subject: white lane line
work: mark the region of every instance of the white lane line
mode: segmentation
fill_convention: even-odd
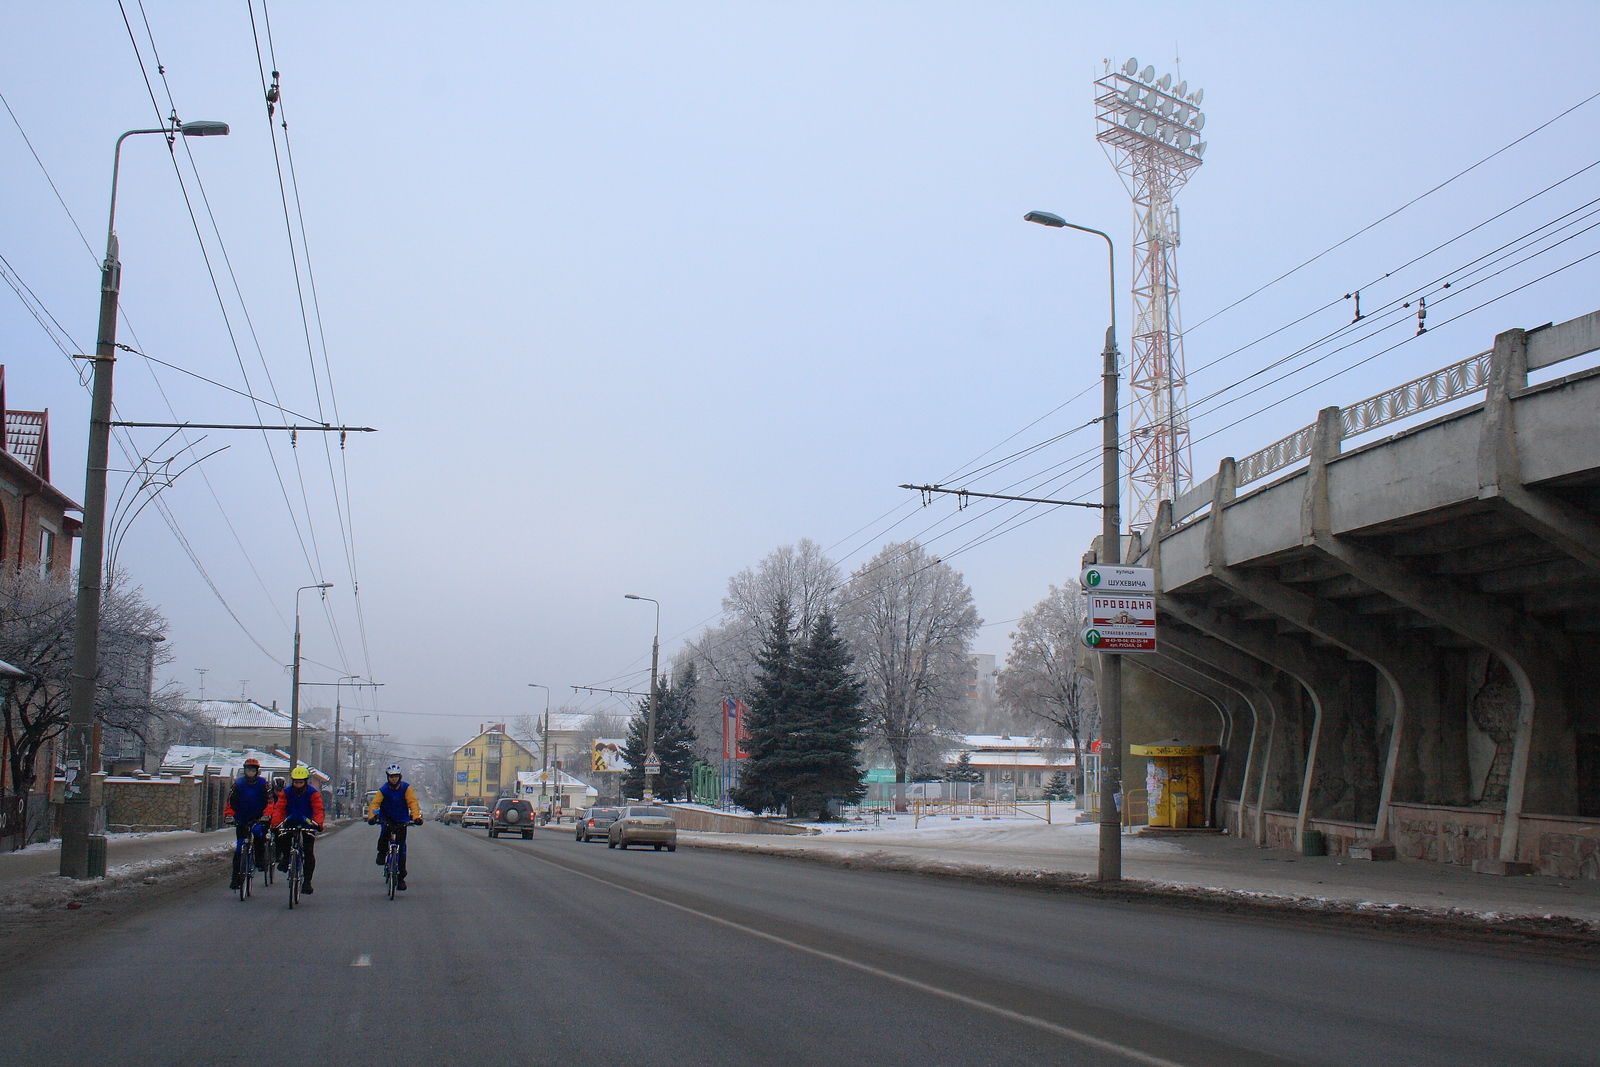
[[[355,967],[368,967],[372,965],[371,957],[367,954],[359,954],[350,966]]]
[[[1152,1067],[1187,1067],[1185,1065],[1039,1018],[920,981],[784,938],[556,863],[528,852],[531,858],[566,872],[755,937],[979,1010],[987,1012]]]

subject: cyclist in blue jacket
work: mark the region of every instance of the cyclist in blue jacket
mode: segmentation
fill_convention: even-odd
[[[388,767],[385,782],[372,798],[367,813],[367,822],[371,824],[381,819],[384,825],[378,840],[376,863],[381,866],[385,863],[392,833],[400,848],[400,869],[396,889],[406,890],[406,838],[409,825],[422,825],[423,821],[419,802],[412,787],[404,781],[401,768],[396,764]]]
[[[264,819],[272,800],[271,785],[261,773],[260,761],[253,757],[244,762],[241,776],[232,783],[224,810],[224,817],[234,820],[237,843],[242,843],[246,837],[254,835],[253,849],[257,868],[264,870],[267,864],[264,833],[256,832],[256,825]],[[236,864],[229,890],[239,890],[240,873]]]

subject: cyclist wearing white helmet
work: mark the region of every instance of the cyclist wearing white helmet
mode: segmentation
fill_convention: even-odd
[[[373,796],[366,814],[369,825],[382,819],[382,829],[378,840],[376,863],[381,866],[385,863],[391,836],[398,842],[400,853],[400,870],[396,889],[405,891],[407,870],[406,849],[406,838],[409,825],[422,825],[423,821],[419,802],[412,787],[404,781],[401,768],[397,763],[389,766],[386,773],[387,780]]]

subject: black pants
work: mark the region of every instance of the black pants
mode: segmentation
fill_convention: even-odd
[[[315,836],[310,833],[300,834],[302,846],[303,868],[303,884],[311,883],[316,864],[315,851]],[[287,872],[289,860],[290,839],[293,831],[289,828],[280,828],[277,838],[278,868],[281,872]]]
[[[236,842],[248,836],[254,836],[254,864],[257,870],[264,870],[267,864],[266,843],[266,836],[264,832],[259,834],[253,834],[254,822],[240,823],[236,821],[235,825],[236,835]]]
[[[399,859],[400,877],[405,879],[407,871],[406,844],[408,825],[383,823],[377,846],[377,853],[379,861],[386,861],[391,832],[398,843],[400,851]]]

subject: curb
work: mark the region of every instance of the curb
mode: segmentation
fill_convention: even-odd
[[[841,869],[892,872],[945,878],[968,883],[1071,894],[1105,901],[1169,905],[1218,914],[1270,918],[1375,931],[1419,934],[1500,944],[1576,949],[1586,955],[1600,956],[1600,923],[1569,916],[1472,912],[1457,908],[1432,908],[1380,902],[1357,902],[1131,879],[1107,885],[1086,874],[927,861],[889,854],[840,854],[751,843],[683,839],[683,847],[746,853],[801,860]]]

